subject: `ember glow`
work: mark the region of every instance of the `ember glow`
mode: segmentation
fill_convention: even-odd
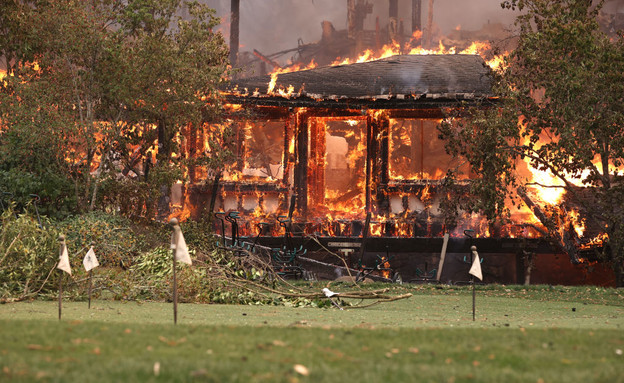
[[[546,220],[557,221],[559,239],[573,237],[588,243],[586,223],[579,211],[565,204],[565,192],[560,181],[548,172],[532,168],[528,162],[523,168],[526,185],[524,203],[509,198],[510,222],[495,227],[481,215],[461,212],[456,226],[447,228],[444,217],[443,198],[455,198],[444,188],[447,172],[463,175],[457,181],[460,187],[468,188],[472,173],[463,159],[446,153],[445,144],[438,136],[437,127],[444,115],[434,108],[393,110],[394,94],[387,97],[390,107],[344,107],[329,110],[317,104],[341,97],[317,95],[303,80],[297,87],[287,84],[285,73],[300,72],[305,79],[305,71],[318,67],[314,60],[307,64],[274,69],[269,79],[258,82],[250,104],[243,101],[249,93],[236,91],[224,94],[233,105],[228,109],[234,112],[250,108],[260,116],[243,121],[229,120],[236,132],[235,146],[229,147],[237,158],[224,166],[214,211],[239,211],[241,215],[240,230],[242,235],[259,235],[259,223],[269,223],[262,235],[282,236],[286,232],[277,222],[277,217],[291,214],[300,235],[340,236],[361,236],[366,215],[371,212],[370,236],[399,237],[440,237],[447,233],[454,237],[464,237],[467,229],[474,230],[474,237],[535,238],[549,236]],[[378,60],[394,56],[450,55],[464,56],[479,55],[492,70],[502,70],[507,53],[495,56],[489,42],[475,41],[458,48],[439,42],[435,48],[427,49],[421,46],[422,31],[418,31],[402,42],[393,41],[377,49],[365,49],[351,57],[338,57],[329,65],[335,67]],[[424,91],[420,97],[434,99],[445,94],[431,95]],[[405,93],[400,100],[419,97]],[[205,144],[205,152],[212,150]]]
[[[502,69],[504,60],[508,53],[497,55],[492,54],[492,47],[490,43],[482,41],[473,41],[467,48],[461,49],[454,47],[446,47],[440,40],[437,47],[429,49],[419,46],[411,46],[422,37],[422,31],[416,31],[410,41],[402,46],[397,42],[393,42],[385,45],[379,50],[366,49],[355,58],[338,58],[329,65],[331,66],[348,65],[350,64],[368,62],[398,55],[437,55],[460,54],[480,55],[493,70],[497,70]],[[273,78],[277,79],[277,75],[283,73],[287,73],[316,68],[318,66],[313,59],[309,64],[305,65],[298,64],[283,68],[278,68],[271,73],[273,86],[275,85]],[[270,94],[273,88],[269,85]]]

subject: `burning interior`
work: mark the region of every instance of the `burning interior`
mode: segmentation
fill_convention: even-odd
[[[232,1],[231,61],[244,69],[223,90],[228,113],[225,124],[190,130],[187,155],[212,151],[211,133],[228,127],[233,129],[232,160],[222,166],[216,175],[196,165],[189,169],[191,183],[181,201],[181,217],[200,218],[218,211],[234,215],[229,223],[216,221],[216,231],[233,238],[240,235],[255,245],[277,248],[305,249],[307,256],[297,259],[313,269],[317,262],[341,264],[361,270],[372,265],[387,277],[397,269],[404,280],[463,282],[469,266],[470,245],[476,245],[484,259],[485,282],[588,284],[614,285],[613,270],[582,255],[584,249],[590,249],[599,229],[585,227],[576,210],[563,211],[553,207],[564,198],[560,189],[524,187],[516,191],[525,205],[512,210],[512,223],[494,228],[483,217],[465,214],[455,226],[447,223],[441,202],[446,193],[445,175],[452,169],[468,176],[459,182],[469,183],[469,170],[462,159],[449,156],[437,131],[438,123],[450,113],[468,106],[495,107],[490,69],[500,65],[501,57],[492,55],[489,44],[479,41],[496,39],[511,42],[501,24],[487,24],[479,31],[456,30],[444,37],[434,35],[433,2],[429,2],[427,22],[421,22],[421,0],[412,1],[412,29],[407,33],[399,14],[400,2],[389,0],[388,26],[382,27],[377,16],[374,30],[365,30],[364,23],[373,13],[373,4],[364,0],[348,0],[347,5],[347,30],[338,31],[327,21],[322,22],[322,39],[316,44],[299,44],[290,66],[284,67],[255,49],[252,56],[238,51],[238,1]],[[552,184],[553,178],[524,164],[519,166],[535,184]],[[544,225],[558,214],[562,217],[554,237]],[[342,272],[335,268],[323,277],[337,277]]]
[[[561,250],[543,238],[531,204],[517,211],[511,224],[493,230],[481,216],[464,216],[456,227],[447,225],[440,204],[446,172],[467,166],[462,159],[448,156],[436,128],[447,110],[470,106],[491,107],[497,105],[491,91],[490,69],[479,55],[453,55],[400,55],[374,61],[243,79],[232,82],[224,92],[229,111],[228,122],[234,129],[234,160],[224,166],[222,173],[215,178],[200,167],[192,168],[195,180],[189,191],[188,210],[196,219],[210,207],[212,211],[237,212],[236,233],[227,226],[227,235],[240,236],[270,248],[280,247],[286,236],[308,252],[306,256],[323,262],[334,262],[325,250],[343,254],[347,263],[354,267],[363,261],[380,265],[391,263],[387,270],[400,270],[403,279],[461,281],[468,263],[465,257],[471,244],[476,244],[487,260],[486,277],[490,281],[505,283],[523,283],[534,266],[552,257],[552,265],[543,265],[544,275],[533,272],[533,281],[576,274],[566,269],[557,277],[555,263],[559,257],[569,270],[575,267]],[[209,142],[200,135],[194,139],[201,151],[210,151]],[[444,274],[440,275],[440,253],[444,246],[448,252]],[[224,230],[217,222],[217,233]]]

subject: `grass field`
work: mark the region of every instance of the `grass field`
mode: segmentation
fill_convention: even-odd
[[[411,298],[360,309],[347,310],[269,306],[204,305],[184,304],[179,306],[178,325],[174,327],[171,303],[95,301],[89,311],[86,302],[64,302],[63,321],[58,321],[58,307],[55,301],[39,301],[0,305],[0,381],[81,381],[169,382],[173,381],[236,382],[624,382],[624,301],[619,290],[589,288],[480,286],[477,298],[477,321],[472,321],[472,299],[468,288],[405,286],[396,291],[414,293]]]

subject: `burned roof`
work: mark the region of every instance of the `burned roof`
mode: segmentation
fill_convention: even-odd
[[[262,76],[232,81],[225,90],[235,99],[268,105],[277,104],[295,106],[307,99],[316,102],[334,101],[342,104],[349,99],[351,104],[365,104],[391,101],[399,107],[419,107],[414,103],[431,103],[435,101],[457,101],[493,98],[491,70],[479,55],[453,55],[399,55],[369,62],[320,68],[279,74],[272,90],[268,90],[272,76]]]

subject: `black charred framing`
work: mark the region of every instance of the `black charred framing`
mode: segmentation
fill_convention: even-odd
[[[488,106],[497,101],[492,96],[490,70],[478,55],[431,55],[427,56],[395,56],[372,62],[321,68],[277,75],[274,88],[268,89],[272,79],[268,76],[237,80],[223,89],[227,103],[239,105],[257,121],[264,123],[273,121],[283,124],[282,178],[273,182],[221,181],[221,193],[276,195],[279,200],[280,211],[292,209],[290,201],[293,194],[295,218],[311,231],[318,229],[317,208],[324,206],[325,159],[321,154],[325,149],[325,128],[319,128],[318,119],[350,122],[358,125],[365,148],[365,157],[361,161],[364,203],[362,218],[369,212],[384,216],[390,214],[391,197],[401,198],[406,217],[409,203],[408,195],[422,195],[426,189],[435,190],[440,181],[435,179],[397,180],[390,175],[389,168],[391,122],[395,120],[442,119],[447,109],[479,105]],[[361,220],[348,221],[337,218],[331,230],[335,234],[361,232]],[[414,236],[432,235],[430,226],[411,224],[409,231]],[[243,213],[248,212],[240,195],[236,208]],[[396,229],[389,220],[384,235],[392,235]],[[345,194],[337,200],[353,198],[361,189]],[[412,213],[413,220],[423,218]]]

